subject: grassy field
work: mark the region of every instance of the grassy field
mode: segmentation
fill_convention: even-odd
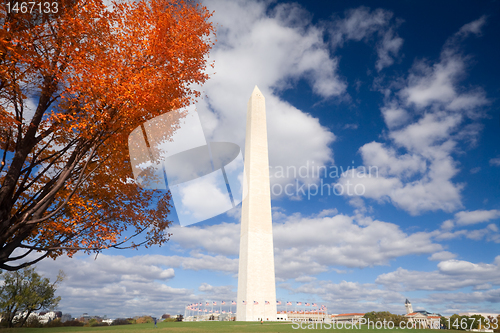
[[[298,325],[292,326],[291,322],[285,323],[274,323],[236,322],[167,322],[158,324],[156,329],[153,324],[141,324],[103,327],[70,327],[48,328],[28,328],[6,329],[1,329],[0,333],[55,333],[72,332],[93,333],[118,332],[130,333],[163,332],[184,333],[195,332],[221,333],[230,332],[277,332],[281,333],[303,331],[296,329]],[[378,333],[400,331],[404,331],[400,329],[394,330],[385,329],[387,330],[368,329],[364,327],[360,329],[329,329],[319,329],[318,325],[318,329],[313,331],[334,331],[337,333],[351,333],[355,331],[359,333]],[[419,333],[440,333],[436,330],[418,330]],[[403,330],[409,333],[415,330]],[[456,331],[445,331],[448,332],[458,332]]]

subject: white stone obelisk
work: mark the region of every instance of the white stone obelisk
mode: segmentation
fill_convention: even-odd
[[[268,150],[265,101],[264,97],[256,85],[248,102],[247,115],[244,170],[247,188],[243,191],[248,194],[242,202],[242,206],[238,284],[237,299],[237,312],[236,321],[251,321],[262,320],[276,321],[277,315],[274,258],[270,188]]]

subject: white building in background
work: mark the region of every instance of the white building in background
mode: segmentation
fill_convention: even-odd
[[[67,314],[62,314],[61,318],[61,322],[71,321],[73,319],[71,315],[72,314],[65,313]]]
[[[346,313],[344,314],[339,314],[331,315],[331,318],[336,321],[339,322],[347,321],[353,323],[357,323],[364,317],[365,313]]]
[[[36,318],[41,324],[45,324],[57,318],[57,314],[53,311],[49,311],[49,312],[36,313],[34,312],[29,315],[28,320]],[[15,316],[14,317],[14,321],[20,320],[22,318],[26,315],[26,312],[22,312],[24,313],[20,313]]]
[[[278,312],[277,317],[277,321],[286,321],[290,320],[288,318],[288,314],[286,313]]]
[[[458,314],[461,316],[470,316],[468,317],[475,315],[480,315],[484,317],[485,318],[491,317],[493,318],[497,318],[500,314],[498,313],[494,313],[476,312],[462,312]]]
[[[440,328],[440,323],[441,317],[437,315],[433,314],[427,314],[420,312],[414,312],[406,315],[404,316],[408,319],[408,323],[413,323],[413,327],[419,329],[423,329],[427,328],[438,329]]]
[[[57,316],[55,312],[54,311],[50,311],[43,314],[39,314],[38,317],[39,322],[43,324],[45,324],[52,320],[56,319]]]
[[[23,313],[18,313],[14,316],[13,321],[15,322],[19,321],[26,316],[27,313],[25,312],[21,312]],[[27,319],[28,321],[33,318],[37,318],[38,320],[38,314],[36,313],[31,313]]]
[[[277,321],[284,321],[289,320],[287,321],[302,322],[330,322],[330,318],[325,312],[317,311],[291,311],[287,313],[277,313]]]
[[[412,323],[414,328],[421,328],[421,329],[425,328],[440,329],[440,322],[441,318],[438,314],[430,313],[424,310],[414,312],[410,301],[406,298],[405,305],[407,314],[404,316],[408,319],[408,323]]]

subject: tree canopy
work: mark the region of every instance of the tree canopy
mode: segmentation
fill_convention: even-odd
[[[73,254],[80,249],[89,252],[115,247],[161,244],[168,239],[170,193],[142,189],[132,180],[127,144],[128,134],[143,122],[166,112],[185,107],[201,95],[195,88],[206,81],[206,56],[211,48],[214,29],[209,20],[211,15],[206,8],[189,1],[175,0],[147,0],[114,2],[108,7],[100,0],[60,0],[57,13],[13,13],[4,3],[0,4],[0,151],[0,269],[16,270],[34,263],[48,256],[54,258],[63,253]],[[131,238],[139,234],[143,235],[139,242]]]
[[[55,296],[56,284],[64,279],[61,271],[55,282],[51,284],[49,279],[42,277],[35,272],[34,268],[25,268],[15,272],[7,272],[3,274],[3,283],[0,287],[0,310],[8,327],[12,327],[15,322],[22,326],[26,323],[29,317],[34,311],[38,311],[42,309],[52,309],[59,304],[60,298]]]
[[[396,327],[399,327],[400,323],[403,322],[407,322],[407,318],[403,315],[401,315],[393,314],[387,311],[383,311],[379,312],[372,311],[372,312],[365,313],[364,318],[371,321],[372,322],[379,322],[377,321],[383,322],[384,320],[393,322]]]

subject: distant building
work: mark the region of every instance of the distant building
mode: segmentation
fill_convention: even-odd
[[[83,315],[77,320],[81,322],[87,323],[91,318],[88,314],[89,313],[83,313]]]
[[[344,314],[339,314],[333,315],[331,316],[332,320],[339,321],[347,321],[356,323],[366,314],[364,313],[348,313]]]
[[[222,313],[224,314],[220,314],[218,318],[219,321],[232,321],[233,315],[234,314],[226,313]]]
[[[220,319],[220,316],[224,314],[214,313],[203,313],[205,314],[201,314],[194,316],[190,316],[184,317],[184,321],[216,321],[223,320],[225,319]],[[174,316],[170,318],[176,318],[179,316]],[[233,317],[236,314],[232,314]]]
[[[485,318],[491,317],[493,318],[497,318],[500,314],[496,313],[492,313],[476,312],[463,312],[458,314],[461,316],[470,316],[468,317],[475,315],[480,315],[484,317]]]
[[[407,313],[405,316],[408,320],[408,323],[412,323],[414,328],[420,328],[422,329],[427,328],[431,328],[440,329],[440,317],[439,315],[422,310],[414,312],[410,301],[406,298],[405,306]]]
[[[14,316],[13,321],[15,322],[20,320],[26,316],[27,312],[26,311],[24,312],[18,313]],[[28,320],[34,318],[38,319],[38,314],[33,312],[28,316]]]
[[[61,318],[61,322],[71,321],[72,319],[72,318],[71,314],[62,314]]]
[[[307,322],[311,321],[316,322],[324,322],[328,319],[328,315],[324,312],[318,311],[289,311],[286,315],[288,320],[291,321],[303,321]],[[278,312],[277,316],[279,317],[285,315],[284,311],[281,313]]]
[[[432,328],[439,329],[440,327],[440,316],[434,314],[428,315],[424,314],[420,312],[415,312],[405,315],[405,316],[408,320],[409,323],[413,323],[415,328]]]
[[[95,319],[98,323],[101,323],[103,320],[104,319],[99,316],[91,316],[87,313],[83,313],[83,315],[79,318],[77,320],[84,323],[88,323],[91,319]]]
[[[288,320],[288,315],[287,313],[279,312],[278,311],[277,317],[277,321],[288,321],[289,319]]]
[[[51,312],[42,312],[38,315],[38,319],[41,324],[45,324],[57,318],[57,314],[53,311],[49,311]]]

